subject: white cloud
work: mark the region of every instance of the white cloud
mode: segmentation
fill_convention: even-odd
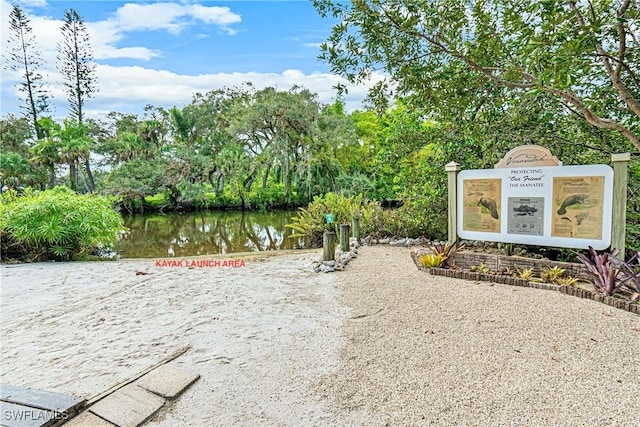
[[[227,7],[194,5],[164,2],[149,4],[127,3],[116,10],[108,19],[95,22],[85,21],[95,59],[100,60],[122,58],[133,59],[145,61],[162,56],[160,52],[141,46],[118,46],[125,38],[129,32],[144,31],[166,31],[173,34],[177,34],[197,21],[210,25],[229,35],[234,35],[235,31],[229,25],[241,23],[241,16],[233,12]],[[64,22],[45,16],[32,15],[25,7],[25,12],[31,21],[34,37],[39,41],[46,40],[46,43],[39,43],[44,62],[56,64],[57,43],[62,40],[60,28]],[[2,23],[8,22],[12,5],[7,0],[2,0],[0,4],[2,12]],[[7,37],[7,30],[3,24],[2,32],[3,52]],[[30,4],[39,3],[31,0]]]
[[[87,24],[93,46],[96,59],[128,58],[146,60],[159,56],[159,52],[143,47],[130,47],[116,48],[115,44],[119,42],[125,37],[126,33],[140,31],[166,31],[173,34],[178,34],[183,30],[197,21],[217,27],[221,31],[232,36],[236,32],[228,25],[241,23],[241,16],[231,11],[228,7],[193,5],[165,2],[146,4],[128,3],[118,8],[110,18],[104,21]]]
[[[217,26],[226,33],[233,35],[235,31],[228,26],[232,24],[241,23],[241,16],[233,12],[227,7],[180,4],[167,2],[147,4],[128,3],[118,9],[110,20],[122,31],[163,30],[176,34],[192,23],[191,21],[196,20]]]
[[[98,65],[97,74],[99,90],[93,99],[88,100],[86,107],[87,115],[96,118],[103,118],[106,112],[115,111],[141,114],[144,106],[148,104],[166,108],[174,106],[181,108],[190,103],[194,92],[206,93],[211,90],[239,86],[246,82],[251,82],[257,90],[267,87],[275,87],[280,90],[288,90],[295,85],[301,86],[317,94],[320,102],[329,104],[335,101],[336,92],[334,88],[337,84],[345,85],[349,92],[344,98],[347,110],[352,111],[360,108],[369,88],[376,82],[381,79],[382,75],[375,74],[367,84],[356,86],[347,83],[345,79],[329,73],[316,73],[306,74],[298,70],[286,70],[280,73],[261,73],[257,72],[239,73],[225,73],[190,75],[183,75],[164,70],[155,70],[137,66],[120,66]],[[65,93],[59,84],[54,87],[55,112],[58,118],[65,116],[68,109]],[[17,110],[14,88],[12,93],[3,93],[3,99],[12,100],[2,105],[0,114],[5,115],[7,111]],[[53,81],[62,79],[57,73],[50,76]],[[18,77],[3,74],[3,79]]]
[[[21,0],[17,2],[22,8],[41,7],[45,7],[47,4],[47,0]]]
[[[113,17],[108,21],[120,30],[124,32],[130,31],[153,30],[165,30],[174,33],[180,32],[186,24],[177,20],[182,14],[182,6],[174,3],[136,4],[132,3],[128,3],[116,10]]]
[[[335,101],[335,85],[340,84],[346,85],[349,91],[344,100],[349,111],[360,108],[369,88],[376,82],[382,79],[382,75],[374,75],[367,84],[356,86],[348,84],[344,78],[328,73],[316,73],[306,74],[298,70],[286,70],[281,73],[260,73],[256,72],[240,73],[224,73],[192,75],[182,75],[164,70],[152,70],[137,66],[122,67],[106,66],[99,66],[98,73],[100,84],[100,92],[87,106],[88,110],[103,111],[119,110],[140,113],[146,103],[167,108],[174,106],[181,108],[191,102],[192,96],[195,92],[205,93],[211,90],[227,87],[239,86],[246,82],[250,82],[258,89],[270,86],[286,91],[295,85],[304,87],[317,94],[321,103],[330,103]]]
[[[103,21],[86,24],[90,39],[90,43],[96,60],[107,59],[125,58],[141,60],[145,61],[157,57],[161,56],[159,52],[141,46],[119,47],[115,46],[127,35],[119,26],[117,22],[111,20]],[[59,26],[63,22],[57,21],[59,33]]]
[[[180,108],[190,103],[193,94],[228,87],[239,86],[249,81],[258,89],[270,86],[286,91],[294,85],[302,86],[317,94],[321,103],[330,103],[335,100],[336,92],[334,87],[339,84],[347,86],[349,93],[344,98],[348,111],[360,108],[369,88],[383,76],[375,74],[367,85],[356,86],[350,85],[341,77],[328,73],[305,73],[291,69],[276,73],[246,72],[189,75],[135,65],[121,66],[98,64],[97,73],[99,91],[86,104],[86,113],[95,118],[101,118],[109,111],[140,113],[146,104],[167,108],[174,106]],[[211,25],[228,34],[234,34],[228,26],[241,22],[241,17],[226,7],[207,7],[199,4],[173,3],[133,4],[129,3],[119,8],[106,20],[86,23],[95,60],[127,58],[145,61],[161,56],[161,52],[142,46],[121,46],[128,32],[156,30],[160,31],[179,32],[195,20]],[[62,83],[62,77],[56,69],[57,42],[61,40],[60,29],[62,21],[46,16],[32,15],[28,12],[36,39],[41,50],[40,56],[46,66],[40,71],[53,93],[56,119],[67,115],[68,107]],[[2,89],[2,101],[0,105],[0,115],[18,111],[19,101],[15,84],[21,81],[20,75],[3,69],[1,73]],[[7,22],[11,4],[6,0],[0,0],[3,22]],[[4,52],[7,37],[6,28],[2,25],[2,47]]]
[[[214,24],[220,26],[222,30],[231,35],[235,35],[236,31],[228,27],[228,25],[240,23],[241,19],[240,15],[234,13],[227,7],[219,7],[217,6],[207,7],[200,5],[191,5],[191,15],[207,24]]]

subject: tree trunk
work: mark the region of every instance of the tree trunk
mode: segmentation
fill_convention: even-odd
[[[92,193],[95,189],[95,183],[93,175],[90,167],[90,163],[88,158],[87,157],[84,164],[88,179],[88,191]]]
[[[213,170],[209,171],[207,178],[208,181],[212,187],[212,188],[216,189],[216,185],[213,180],[213,177],[219,169],[215,168]],[[217,194],[217,190],[215,190],[216,192]]]
[[[332,190],[332,192],[336,192],[336,185],[335,180],[332,173],[330,172],[328,172],[328,176]]]
[[[250,192],[255,178],[255,172],[248,177],[247,177],[243,183],[243,186],[246,192]]]
[[[264,191],[266,188],[271,167],[271,164],[269,164],[265,170],[262,183],[262,190]]]
[[[69,162],[69,176],[71,189],[75,192],[77,192],[77,170],[75,161],[71,161],[73,162]]]
[[[288,156],[285,160],[283,175],[284,190],[285,196],[288,199],[290,189],[289,170],[289,159]]]
[[[217,182],[216,196],[219,196],[224,194],[224,184],[225,179],[224,174],[221,173],[218,177]]]
[[[91,192],[89,184],[86,179],[85,176],[79,168],[77,170],[77,174],[79,175],[81,179],[85,189],[89,191],[87,192]]]
[[[52,166],[50,170],[49,187],[49,188],[53,188],[55,185],[56,174],[55,171],[55,167]]]

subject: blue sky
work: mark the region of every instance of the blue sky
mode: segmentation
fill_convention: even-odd
[[[335,84],[348,84],[344,79],[331,74],[329,65],[318,61],[319,44],[327,38],[335,21],[320,17],[310,1],[77,1],[24,0],[15,2],[0,0],[2,20],[2,49],[6,51],[8,17],[13,4],[19,4],[31,20],[35,38],[45,64],[42,70],[55,101],[55,117],[65,117],[68,109],[61,78],[56,69],[56,48],[65,9],[73,8],[81,15],[87,25],[97,70],[99,92],[87,104],[88,115],[98,118],[111,111],[140,113],[146,103],[167,108],[175,105],[180,108],[190,102],[193,93],[234,86],[250,81],[259,89],[270,85],[286,91],[293,85],[303,86],[318,94],[320,102],[329,103],[335,100]],[[0,115],[18,114],[20,102],[15,85],[21,81],[20,75],[2,68]],[[356,87],[349,86],[349,93],[345,98],[349,110],[360,108],[368,87],[381,77],[376,75],[369,84]]]

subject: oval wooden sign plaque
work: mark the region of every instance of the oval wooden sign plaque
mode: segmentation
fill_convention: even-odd
[[[495,166],[495,168],[514,168],[536,166],[561,166],[562,162],[550,152],[547,148],[536,145],[523,145],[515,148],[509,151]]]

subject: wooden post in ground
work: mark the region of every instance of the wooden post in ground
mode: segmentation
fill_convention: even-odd
[[[346,252],[350,251],[349,250],[349,232],[350,226],[347,224],[342,224],[339,226],[340,238],[340,247],[341,251]]]
[[[352,218],[352,236],[357,239],[358,242],[360,242],[360,220],[359,215],[357,215]]]
[[[335,250],[336,234],[333,232],[325,232],[323,235],[323,261],[330,261],[335,259]]]
[[[457,232],[457,176],[461,166],[455,162],[450,162],[445,166],[448,176],[448,241],[457,246],[458,239]]]
[[[614,174],[613,181],[612,221],[611,240],[611,249],[619,249],[618,259],[624,260],[625,256],[626,218],[627,193],[628,175],[628,165],[631,158],[630,153],[622,153],[620,154],[612,154],[611,159]]]

